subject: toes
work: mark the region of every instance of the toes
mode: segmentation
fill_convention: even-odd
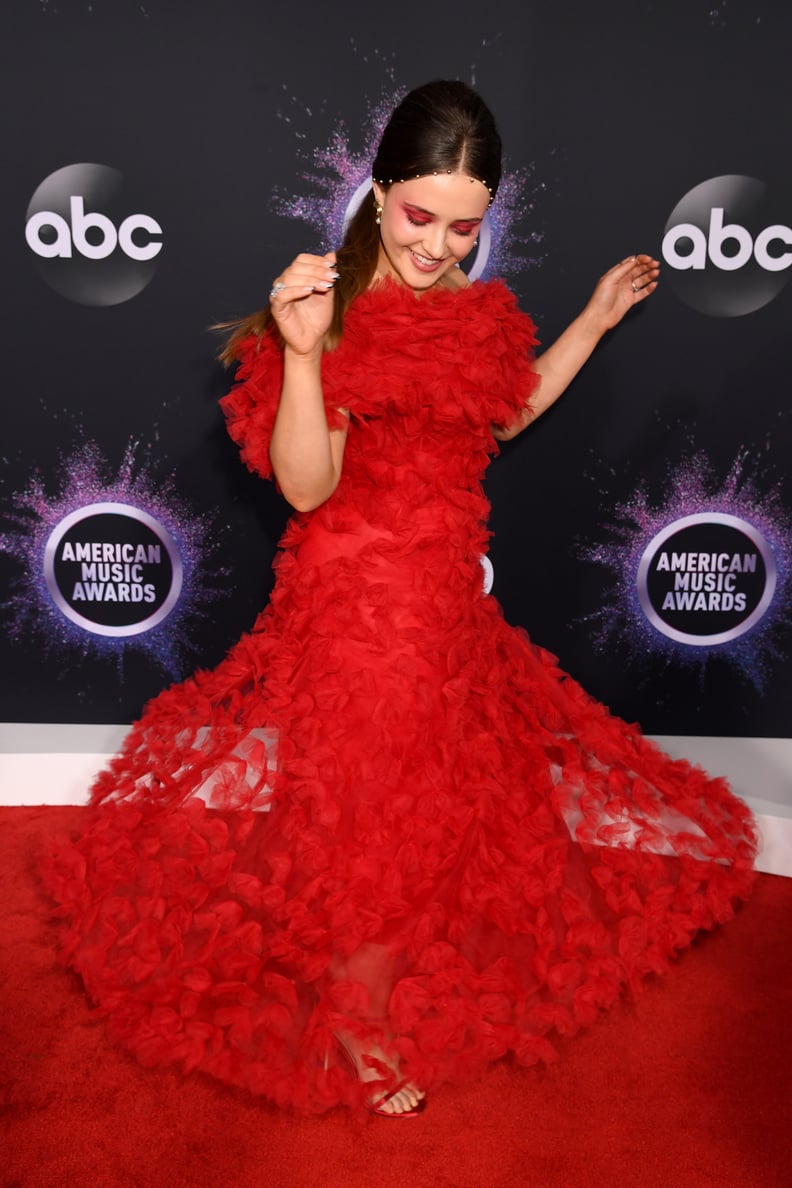
[[[399,1114],[411,1111],[417,1108],[425,1095],[412,1086],[405,1086],[392,1096],[387,1103],[386,1108],[389,1113]]]
[[[401,1090],[390,1100],[390,1112],[398,1114],[406,1112],[414,1108],[414,1103],[411,1102],[409,1094],[405,1090]]]

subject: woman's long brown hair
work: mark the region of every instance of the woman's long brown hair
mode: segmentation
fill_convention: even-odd
[[[376,269],[380,243],[373,188],[361,203],[348,225],[342,246],[336,253],[337,269],[340,275],[334,287],[334,305],[333,318],[325,340],[325,349],[331,349],[339,343],[342,334],[344,314],[353,300],[369,287]],[[259,337],[276,325],[268,305],[240,322],[219,325],[217,329],[230,329],[232,332],[219,358],[226,366],[235,363],[239,342],[252,335]]]

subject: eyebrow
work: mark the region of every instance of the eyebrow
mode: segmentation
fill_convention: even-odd
[[[428,210],[417,205],[408,202],[404,202],[405,207],[413,211],[427,215],[431,217],[437,217],[436,213]],[[483,216],[470,218],[462,218],[451,220],[455,224],[472,225],[483,222]]]

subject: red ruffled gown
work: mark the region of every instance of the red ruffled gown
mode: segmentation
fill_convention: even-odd
[[[727,920],[750,887],[755,837],[749,812],[721,780],[667,756],[591,698],[521,631],[508,626],[495,599],[481,592],[488,506],[479,484],[496,446],[489,427],[512,422],[536,383],[530,363],[534,327],[499,281],[422,296],[388,282],[360,296],[348,313],[343,342],[322,361],[328,422],[340,426],[339,407],[351,411],[343,474],[335,495],[312,513],[294,515],[281,542],[275,590],[266,609],[221,664],[154,698],[94,790],[95,821],[81,839],[63,843],[47,861],[45,879],[68,924],[63,953],[105,1015],[111,1035],[146,1064],[198,1069],[304,1112],[360,1102],[363,1091],[332,1041],[336,1029],[379,1041],[399,1054],[403,1074],[425,1088],[475,1071],[508,1054],[525,1065],[554,1058],[553,1036],[569,1036],[651,972],[661,972],[697,931]],[[269,474],[268,443],[280,388],[281,354],[271,338],[243,343],[238,385],[222,404],[247,466]]]

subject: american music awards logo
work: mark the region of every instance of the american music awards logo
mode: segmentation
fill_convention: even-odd
[[[135,445],[128,446],[114,474],[96,443],[87,443],[65,458],[49,489],[40,475],[33,475],[25,489],[12,495],[4,519],[12,526],[0,534],[0,550],[14,565],[9,594],[3,605],[9,637],[21,644],[34,640],[39,647],[112,657],[120,661],[128,649],[144,652],[174,678],[182,676],[194,647],[187,627],[205,605],[220,596],[217,580],[226,571],[214,563],[219,536],[208,516],[197,514],[175,490],[170,479],[156,481],[145,465],[137,463]]]
[[[765,491],[749,472],[747,450],[737,457],[725,479],[719,480],[703,451],[683,460],[665,480],[666,497],[653,503],[641,484],[628,499],[608,509],[600,540],[583,544],[579,556],[608,570],[611,580],[598,609],[585,617],[593,627],[592,640],[595,650],[604,653],[617,647],[637,662],[649,655],[661,656],[674,663],[703,667],[714,655],[735,665],[759,690],[770,667],[780,659],[778,634],[792,623],[792,515],[782,500],[778,482]]]
[[[756,626],[771,607],[777,584],[777,568],[773,549],[760,530],[743,518],[715,511],[705,511],[686,516],[663,527],[647,545],[638,567],[637,586],[639,601],[646,618],[661,633],[671,639],[695,647],[708,647],[731,642]]]

